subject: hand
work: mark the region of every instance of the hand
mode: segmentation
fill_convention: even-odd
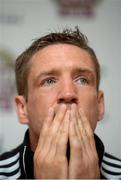
[[[69,171],[69,179],[86,179],[84,178],[91,179],[96,179],[100,177],[99,173],[98,156],[96,150],[95,143],[93,135],[93,132],[90,126],[89,122],[84,114],[82,110],[80,110],[78,111],[76,106],[77,105],[73,104],[71,110],[70,124],[69,131],[70,150],[70,154]]]
[[[63,179],[67,179],[68,177],[68,164],[66,156],[66,152],[68,139],[69,119],[69,109],[68,111],[66,105],[61,105],[59,109],[56,114],[55,116],[54,114],[54,110],[52,107],[49,111],[48,117],[44,120],[43,126],[41,131],[40,136],[36,150],[34,156],[34,172],[35,178],[40,179],[59,179],[57,178]]]

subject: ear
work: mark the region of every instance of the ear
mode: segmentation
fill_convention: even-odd
[[[27,110],[27,106],[25,98],[22,96],[17,96],[15,97],[16,109],[20,123],[24,124],[28,124],[29,120],[28,121]]]
[[[101,91],[99,91],[98,94],[98,121],[102,120],[104,116],[105,107],[104,104],[104,93]]]

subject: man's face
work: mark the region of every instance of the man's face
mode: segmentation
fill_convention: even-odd
[[[31,65],[30,72],[28,78],[28,100],[26,104],[28,123],[30,128],[31,134],[39,136],[43,122],[47,115],[49,107],[54,107],[56,112],[57,108],[58,110],[59,105],[63,103],[68,104],[68,108],[72,103],[76,103],[78,108],[82,108],[90,122],[92,129],[94,130],[96,126],[97,121],[102,117],[103,111],[103,94],[97,91],[96,86],[96,74],[94,65],[89,54],[84,50],[76,46],[67,44],[55,44],[44,48],[36,53],[31,60]]]

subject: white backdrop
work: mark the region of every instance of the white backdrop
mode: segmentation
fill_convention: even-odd
[[[65,26],[72,27],[78,25],[82,31],[86,34],[89,39],[90,43],[95,50],[100,62],[102,69],[102,74],[101,89],[103,89],[105,93],[105,101],[106,111],[104,119],[102,122],[100,122],[96,130],[97,134],[101,137],[105,145],[107,151],[121,158],[121,92],[121,29],[121,0],[103,0],[101,4],[96,8],[96,15],[94,18],[74,17],[67,17],[63,18],[58,16],[57,11],[56,5],[53,0],[0,0],[0,12],[6,12],[10,15],[16,15],[18,18],[18,23],[14,24],[8,23],[0,23],[0,46],[7,48],[13,52],[16,58],[31,42],[31,40],[36,38],[52,30],[60,29]],[[16,112],[14,107],[12,111],[7,113],[5,112],[0,112],[0,138],[4,143],[0,142],[1,152],[8,150],[14,147],[20,143],[23,139],[24,133],[26,126],[20,125],[17,120]]]

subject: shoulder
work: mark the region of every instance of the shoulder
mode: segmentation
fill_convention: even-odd
[[[114,156],[106,152],[105,151],[103,158],[101,166],[101,173],[103,176],[104,177],[108,179],[114,178],[119,179],[121,179],[121,160],[118,158],[117,158]]]
[[[0,156],[0,179],[8,178],[9,176],[9,178],[16,179],[20,177],[20,154],[19,147],[11,151],[4,153],[1,155]]]

